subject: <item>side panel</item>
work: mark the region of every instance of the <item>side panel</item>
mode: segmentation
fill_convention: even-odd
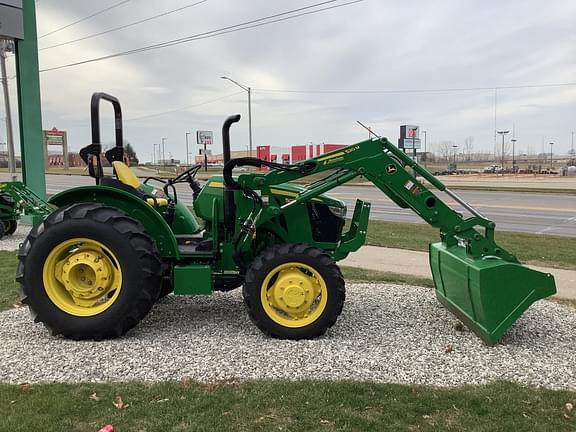
[[[179,254],[176,240],[170,228],[161,215],[152,207],[142,200],[131,194],[118,189],[102,186],[88,186],[70,189],[55,195],[50,198],[49,203],[59,207],[63,207],[79,203],[94,202],[119,209],[140,222],[155,241],[160,253],[162,257],[170,257],[179,258]]]
[[[212,274],[211,267],[207,265],[191,265],[185,266],[175,265],[173,272],[173,278],[174,294],[179,295],[208,295],[212,294]]]

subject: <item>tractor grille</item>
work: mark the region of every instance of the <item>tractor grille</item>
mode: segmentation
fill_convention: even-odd
[[[310,218],[313,238],[315,241],[322,242],[330,242],[335,243],[340,241],[342,231],[345,221],[344,219],[334,214],[325,203],[308,203],[308,210]]]

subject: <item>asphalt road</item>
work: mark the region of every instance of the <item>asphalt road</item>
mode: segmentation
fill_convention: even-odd
[[[526,193],[482,191],[457,191],[458,195],[488,218],[496,222],[498,229],[511,231],[576,237],[576,195],[544,193]],[[378,189],[370,186],[342,186],[332,191],[331,195],[346,202],[351,213],[353,211],[355,200],[359,198],[372,203],[371,219],[404,222],[424,223],[411,210],[399,208]],[[93,184],[93,179],[83,176],[47,175],[47,194],[54,194],[68,188],[79,185]],[[180,198],[192,204],[192,193],[185,184],[178,188]],[[464,212],[462,208],[443,193],[438,195],[454,208]],[[0,173],[0,180],[5,181],[9,179],[8,174]]]

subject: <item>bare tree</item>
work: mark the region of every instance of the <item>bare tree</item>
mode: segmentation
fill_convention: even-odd
[[[465,155],[466,161],[471,161],[474,147],[473,141],[474,143],[474,137],[472,136],[468,136],[464,141],[463,151]]]
[[[438,153],[447,161],[449,161],[452,152],[452,148],[455,142],[451,141],[443,141],[439,143],[438,148]]]

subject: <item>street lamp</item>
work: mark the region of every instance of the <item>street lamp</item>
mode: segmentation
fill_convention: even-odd
[[[511,139],[512,145],[512,170],[514,174],[516,172],[515,167],[515,144],[517,140],[514,138]]]
[[[249,132],[249,156],[252,157],[252,129],[251,106],[251,87],[243,85],[232,79],[226,76],[222,76],[219,78],[230,81],[247,92],[248,96],[248,110]]]
[[[453,170],[455,171],[457,169],[456,158],[458,145],[454,145],[452,146],[454,149],[454,161]]]
[[[188,168],[190,166],[189,157],[189,140],[188,138],[191,133],[187,132],[185,133],[186,141],[186,164]]]
[[[550,173],[552,173],[553,165],[553,147],[554,143],[552,142],[550,142]]]
[[[502,175],[504,175],[505,156],[504,151],[504,145],[505,135],[509,133],[511,131],[508,130],[504,131],[498,131],[496,132],[502,136],[502,151],[501,160],[502,158],[501,169]]]

